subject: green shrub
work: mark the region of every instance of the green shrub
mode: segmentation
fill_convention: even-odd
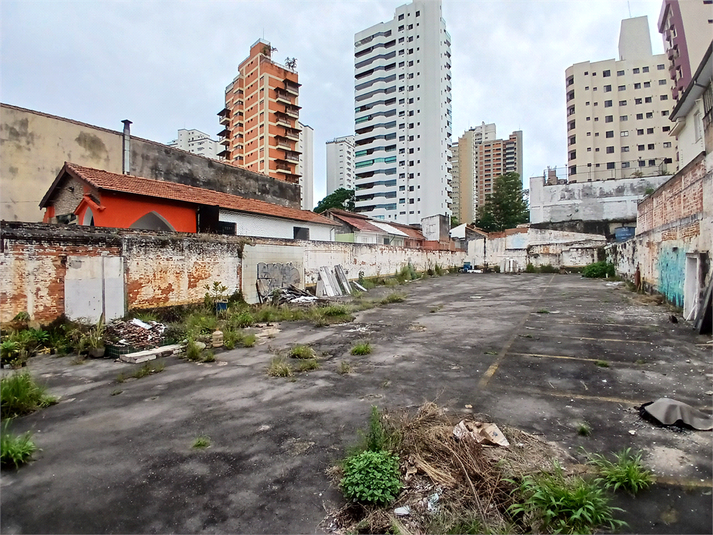
[[[7,466],[13,465],[17,468],[28,461],[37,448],[31,438],[30,431],[20,435],[13,435],[8,430],[8,426],[11,420],[7,419],[2,427],[0,431],[0,465]]]
[[[590,436],[592,431],[591,432],[591,427],[586,422],[582,422],[577,425],[577,434],[581,436]]]
[[[247,311],[243,311],[238,314],[231,316],[229,320],[232,325],[239,328],[243,328],[252,326],[255,322],[255,318],[251,313]]]
[[[360,342],[355,345],[351,350],[351,355],[366,355],[371,353],[372,349],[370,343],[366,342]]]
[[[138,379],[157,373],[164,371],[165,367],[165,363],[162,361],[146,361],[142,366],[138,368],[133,372],[132,377]]]
[[[630,448],[627,448],[614,455],[616,461],[611,461],[604,456],[599,454],[595,454],[591,456],[590,463],[597,467],[601,480],[606,487],[615,490],[622,488],[633,494],[650,486],[653,481],[651,472],[644,468],[641,462],[641,453],[633,454]]]
[[[394,501],[402,487],[399,477],[399,463],[397,455],[384,451],[364,451],[347,459],[344,464],[344,475],[340,483],[343,493],[347,499],[366,504],[385,506]]]
[[[536,269],[534,265],[530,263],[529,262],[526,266],[525,271],[527,273],[536,273]]]
[[[193,361],[200,361],[202,358],[202,350],[196,341],[192,339],[188,339],[186,346],[186,359]]]
[[[539,272],[542,273],[559,273],[559,268],[555,267],[550,264],[549,264],[544,265],[539,267]]]
[[[256,335],[251,333],[247,334],[239,330],[228,329],[224,333],[224,347],[230,350],[236,347],[254,347],[256,340]]]
[[[57,402],[56,398],[45,393],[45,387],[36,383],[29,373],[24,372],[22,373],[16,373],[3,377],[0,382],[0,412],[3,419],[24,415]]]
[[[381,304],[399,303],[404,301],[406,297],[405,295],[399,292],[393,292],[381,300]]]
[[[343,305],[329,305],[320,309],[319,309],[322,315],[330,317],[346,315],[349,313],[347,308]]]
[[[434,271],[437,276],[441,276],[444,274],[444,270],[437,262],[434,266]]]
[[[199,311],[191,314],[186,318],[185,323],[187,333],[196,336],[203,334],[210,334],[216,330],[218,322],[214,314],[203,311]]]
[[[596,278],[615,277],[615,268],[613,264],[604,261],[600,261],[588,265],[583,269],[582,274],[583,277],[592,278]]]
[[[566,478],[560,466],[555,461],[552,473],[543,472],[535,475],[524,476],[516,492],[521,501],[510,506],[508,510],[513,515],[523,514],[523,521],[533,532],[578,533],[588,533],[599,527],[603,527],[614,530],[626,524],[613,518],[613,512],[622,510],[610,506],[605,491],[594,483],[589,482],[578,476]]]

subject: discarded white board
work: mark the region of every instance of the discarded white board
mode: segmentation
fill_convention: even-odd
[[[351,281],[351,284],[356,287],[359,291],[365,292],[367,291],[366,288],[361,285],[357,282],[355,281]]]
[[[173,344],[159,347],[153,349],[136,352],[123,355],[120,355],[119,359],[124,362],[133,363],[140,363],[155,359],[159,356],[169,356],[181,351],[183,347],[179,344]]]
[[[330,297],[341,295],[341,293],[335,279],[326,266],[324,266],[319,268],[319,274],[320,278],[318,282],[318,289],[320,289],[319,281],[323,282],[322,283],[322,287],[323,295]]]
[[[491,423],[474,422],[462,420],[454,427],[453,434],[460,440],[470,440],[480,444],[508,447],[509,443],[503,434],[495,424]]]
[[[334,270],[335,275],[343,293],[344,294],[351,295],[351,288],[348,280],[343,270],[342,266],[338,264],[339,265],[335,265]]]

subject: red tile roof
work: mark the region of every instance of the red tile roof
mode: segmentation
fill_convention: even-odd
[[[259,200],[249,199],[234,195],[177,183],[109,172],[81,166],[67,162],[59,175],[58,179],[66,172],[100,190],[112,191],[202,205],[217,206],[224,209],[333,226],[337,225],[332,220],[310,211],[286,207]],[[56,180],[41,203],[42,207],[46,206],[53,190],[60,181]]]
[[[360,231],[377,232],[383,234],[385,231],[370,223],[367,218],[355,214],[347,215],[343,215],[343,213],[336,213],[332,212],[335,218],[344,222]]]

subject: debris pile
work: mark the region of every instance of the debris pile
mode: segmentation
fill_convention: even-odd
[[[326,301],[313,295],[307,291],[298,288],[291,284],[290,286],[276,289],[272,291],[272,305],[280,305],[289,303],[294,304],[309,304]]]
[[[403,489],[395,502],[387,509],[350,503],[325,519],[323,526],[334,533],[350,533],[357,532],[380,533],[387,532],[397,526],[401,533],[459,532],[464,527],[457,522],[477,518],[484,530],[507,533],[511,528],[507,510],[513,499],[511,493],[513,485],[507,480],[552,467],[553,459],[559,459],[562,464],[568,464],[573,460],[567,452],[515,428],[503,427],[502,431],[494,423],[480,423],[488,419],[483,414],[476,420],[455,420],[433,403],[425,403],[413,416],[406,413],[387,414],[382,417],[384,425],[401,438],[397,453],[400,458]],[[336,480],[339,474],[332,471],[331,475]]]
[[[112,345],[120,347],[130,347],[138,349],[146,349],[155,347],[160,345],[165,328],[164,324],[153,321],[147,323],[135,318],[129,321],[115,320],[106,327],[107,338],[112,341]]]

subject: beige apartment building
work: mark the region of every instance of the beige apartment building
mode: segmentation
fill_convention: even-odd
[[[478,207],[482,205],[493,190],[497,176],[510,172],[516,172],[522,176],[522,131],[515,131],[506,139],[497,139],[495,123],[482,124],[467,131],[459,138],[457,146],[457,158],[458,162],[457,177],[458,186],[453,188],[455,197],[458,190],[458,220],[462,223],[470,223],[475,221]],[[454,184],[457,176],[454,172]]]
[[[619,41],[619,60],[612,59],[595,62],[588,61],[575,64],[566,70],[566,86],[568,177],[570,182],[576,182],[671,174],[677,170],[675,139],[669,136],[671,125],[669,114],[672,107],[667,58],[665,54],[653,55],[647,18],[643,16],[622,20]]]

